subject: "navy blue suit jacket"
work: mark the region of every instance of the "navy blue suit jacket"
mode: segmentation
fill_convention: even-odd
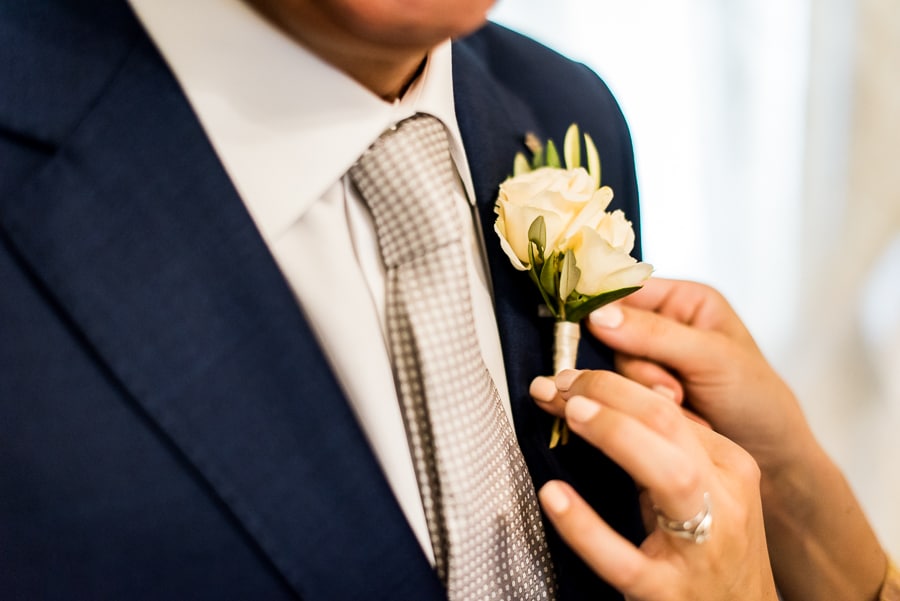
[[[0,599],[442,599],[445,595],[406,521],[301,311],[171,74],[123,0],[10,0],[0,4]],[[615,204],[637,223],[638,213],[632,151],[625,122],[609,91],[592,72],[500,27],[489,25],[454,46],[454,83],[459,121],[471,167],[496,298],[496,310],[519,439],[536,486],[554,477],[569,480],[619,530],[636,542],[643,536],[633,482],[617,467],[579,440],[553,452],[546,448],[551,419],[534,406],[526,391],[533,376],[550,372],[550,321],[537,316],[540,299],[528,278],[512,269],[491,232],[495,193],[528,131],[558,139],[575,120],[595,138],[603,159],[604,181],[616,190]],[[618,595],[589,571],[549,530],[563,599],[618,599]],[[579,358],[583,366],[610,367],[609,353],[586,335]]]

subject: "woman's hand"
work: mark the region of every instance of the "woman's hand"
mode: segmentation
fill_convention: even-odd
[[[572,431],[600,449],[632,475],[643,491],[642,498],[650,534],[638,549],[615,532],[565,483],[556,481],[546,484],[538,494],[542,505],[562,537],[602,577],[631,599],[649,601],[701,599],[708,601],[743,599],[756,601],[777,599],[767,551],[759,492],[759,471],[753,459],[735,444],[704,427],[684,418],[678,408],[668,398],[612,372],[566,372],[562,372],[555,380],[540,377],[532,383],[532,396],[548,411],[566,419]],[[658,525],[654,512],[668,520],[700,522],[708,501],[711,518],[707,541],[697,542],[687,533],[684,538]]]
[[[616,351],[616,368],[622,374],[651,388],[665,392],[709,422],[713,428],[750,452],[767,476],[804,459],[819,449],[792,391],[769,365],[744,325],[724,298],[712,288],[692,282],[652,279],[640,291],[622,301],[595,311],[586,323],[591,333]]]
[[[845,479],[815,439],[791,390],[769,365],[739,318],[721,295],[709,287],[690,282],[652,279],[637,294],[594,312],[587,323],[592,334],[616,351],[616,369],[632,380],[659,391],[699,414],[717,431],[740,445],[751,454],[761,468],[761,492],[774,572],[782,595],[786,600],[821,599],[854,601],[875,599],[885,573],[886,557]]]

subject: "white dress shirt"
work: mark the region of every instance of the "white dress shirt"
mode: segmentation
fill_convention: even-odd
[[[395,123],[420,111],[438,117],[449,130],[453,160],[460,176],[459,205],[466,223],[472,223],[472,183],[454,111],[450,45],[449,41],[431,51],[424,72],[401,100],[391,103],[383,100],[288,37],[239,0],[129,0],[137,14],[177,78],[220,159],[312,327],[425,554],[433,555],[394,383],[385,333],[383,269],[370,214],[346,177],[346,171],[381,133]],[[477,231],[470,230],[470,279],[477,331],[485,359],[509,413],[509,401],[498,334]]]

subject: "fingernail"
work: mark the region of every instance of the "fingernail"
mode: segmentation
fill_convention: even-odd
[[[555,380],[555,388],[562,392],[568,391],[580,373],[580,370],[566,369],[557,374]]]
[[[676,392],[672,389],[666,386],[660,385],[654,385],[652,388],[653,391],[664,396],[670,400],[675,400],[676,396]]]
[[[529,391],[531,395],[535,400],[543,402],[549,402],[553,400],[557,393],[557,387],[553,380],[543,376],[538,376],[532,382]]]
[[[539,492],[539,497],[542,504],[547,510],[555,514],[561,514],[566,512],[570,506],[570,501],[566,492],[562,484],[555,481],[550,481],[541,488]]]
[[[620,307],[613,305],[608,305],[592,311],[589,316],[589,320],[592,325],[605,328],[616,328],[624,321],[624,315]]]
[[[568,400],[566,408],[566,417],[574,422],[583,423],[590,421],[601,409],[601,405],[582,396],[575,396]]]

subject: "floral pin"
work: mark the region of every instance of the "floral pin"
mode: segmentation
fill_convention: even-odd
[[[575,367],[580,333],[579,322],[593,310],[635,292],[652,273],[652,266],[635,260],[630,254],[634,247],[635,232],[621,210],[606,211],[613,197],[612,188],[601,185],[601,167],[599,155],[591,138],[586,132],[583,137],[588,168],[581,167],[581,141],[577,124],[572,124],[566,132],[563,147],[564,167],[555,144],[550,140],[544,145],[532,134],[526,135],[526,144],[533,155],[530,163],[522,152],[515,156],[512,176],[501,184],[495,208],[497,216],[494,227],[503,249],[516,269],[527,272],[538,287],[549,311],[556,320],[554,335],[554,373]],[[568,430],[563,420],[556,419],[551,433],[550,448],[568,442]]]

